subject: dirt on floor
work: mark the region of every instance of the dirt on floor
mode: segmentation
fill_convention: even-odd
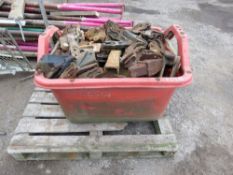
[[[170,120],[177,137],[179,145],[179,149],[174,158],[141,159],[78,161],[39,161],[17,162],[7,154],[6,149],[15,129],[34,87],[32,80],[22,82],[19,80],[27,75],[18,73],[16,76],[0,76],[0,89],[1,93],[0,104],[0,131],[6,132],[6,135],[0,135],[0,175],[36,175],[45,174],[64,175],[62,174],[71,175],[77,174],[84,175],[103,175],[107,174],[112,175],[152,175],[157,174],[184,175],[188,174],[199,175],[232,175],[233,165],[233,77],[233,19],[233,0],[168,0],[164,1],[154,0],[133,0],[131,1],[126,1],[126,9],[125,18],[134,20],[137,22],[147,21],[162,27],[167,27],[172,24],[178,24],[182,26],[189,37],[189,46],[190,58],[193,71],[193,83],[191,86],[177,90],[170,103],[166,113]]]

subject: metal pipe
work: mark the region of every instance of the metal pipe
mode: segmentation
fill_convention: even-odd
[[[81,21],[83,22],[73,21],[64,21],[64,24],[67,25],[78,25],[92,27],[98,27],[104,25],[105,22],[87,22]],[[130,27],[131,25],[132,24],[124,23],[118,23],[120,26],[125,27]]]
[[[18,45],[30,46],[34,46],[37,47],[38,46],[38,42],[25,42],[17,40],[15,41],[19,44]]]
[[[60,10],[65,10],[63,11],[69,10],[86,11],[95,11],[103,13],[116,14],[122,14],[124,10],[124,8],[119,9],[113,8],[107,8],[105,4],[105,7],[95,6],[89,6],[79,5],[75,5],[67,3],[59,4],[55,4],[45,3],[45,6],[47,11]],[[38,3],[26,3],[25,11],[31,12],[35,12],[40,13],[40,10],[38,9],[39,5]],[[103,6],[103,4],[101,5]]]
[[[73,20],[81,21],[81,17],[72,17],[60,16],[48,15],[48,17],[47,15],[48,19],[53,20],[70,20],[75,21]],[[25,13],[24,14],[24,19],[42,19],[42,15],[41,14]],[[9,12],[0,11],[0,17],[8,17]]]
[[[94,7],[110,8],[122,8],[124,7],[124,3],[64,3],[62,4],[74,5],[79,6]]]
[[[25,36],[26,42],[33,42],[38,40],[38,36],[34,37],[36,36]],[[24,42],[22,39],[22,37],[16,35],[15,37],[14,35],[15,40]]]
[[[103,13],[116,14],[121,14],[123,13],[123,9],[113,9],[107,8],[93,7],[79,6],[75,5],[63,4],[58,4],[57,7],[59,10],[65,10],[63,11],[70,10],[86,11],[95,11]]]
[[[101,26],[105,23],[104,21],[100,22],[94,22],[78,21],[59,21],[49,20],[49,24],[52,25],[54,25],[58,27],[64,27],[68,25],[77,25],[91,27],[96,27]],[[44,22],[41,20],[27,20],[26,18],[25,22],[26,20],[26,25],[29,26],[37,27],[40,26],[44,26]],[[129,27],[133,24],[128,23],[124,23],[120,22],[118,24],[123,27]]]
[[[109,20],[110,20],[119,24],[122,24],[126,26],[133,26],[133,21],[129,20],[124,20],[112,18],[103,18],[105,17],[99,18],[88,18],[84,17],[83,16],[82,21],[87,22],[94,22],[101,23],[105,23]]]
[[[27,31],[23,31],[24,35],[29,36],[37,36],[37,37],[43,32],[35,32]],[[21,35],[21,34],[20,30],[7,30],[13,35]]]
[[[37,52],[38,48],[34,46],[27,46],[19,45],[19,49],[23,51]],[[14,46],[10,45],[6,45],[6,47],[12,50],[18,49]],[[4,49],[5,48],[1,43],[0,45],[0,49]]]
[[[30,7],[26,6],[25,8],[25,12],[35,13],[40,14],[40,12],[39,8],[34,7]],[[9,5],[3,5],[1,8],[1,12],[2,10],[5,11],[10,11],[11,10],[11,6]],[[48,8],[47,11],[50,11]]]
[[[124,3],[63,3],[60,5],[74,5],[79,6],[94,7],[111,8],[122,8],[124,7]],[[44,3],[45,8],[54,9],[58,8],[56,7],[58,6],[54,3]],[[31,7],[39,7],[39,4],[36,2],[26,2],[26,6]],[[10,5],[11,3],[11,1],[5,1],[6,4]]]
[[[33,52],[23,51],[22,52],[24,55],[25,56],[28,58],[29,57],[37,57],[37,52]],[[2,50],[0,54],[0,56],[9,57],[11,57],[7,51]],[[18,53],[14,51],[12,51],[16,58],[24,58],[21,56],[16,54],[18,54]]]

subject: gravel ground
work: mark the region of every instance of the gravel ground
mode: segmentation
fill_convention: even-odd
[[[233,61],[231,60],[233,56],[232,48],[233,44],[233,0],[168,0],[164,1],[152,0],[133,0],[131,1],[126,1],[127,6],[124,18],[133,19],[137,22],[147,21],[162,27],[167,27],[172,24],[176,23],[182,26],[189,36],[190,56],[193,72],[194,80],[191,86],[177,90],[171,101],[166,113],[169,117],[178,140],[179,144],[179,150],[173,159],[139,159],[117,160],[81,161],[39,161],[17,162],[6,153],[6,149],[10,139],[17,124],[21,117],[24,108],[34,88],[31,79],[23,83],[18,81],[26,74],[18,74],[14,77],[10,76],[0,76],[0,82],[1,97],[0,100],[0,131],[8,132],[6,136],[0,136],[0,175],[31,175],[48,174],[61,175],[65,174],[70,175],[79,174],[92,175],[90,174],[101,175],[107,174],[114,175],[137,175],[170,174],[183,175],[187,174],[204,175],[232,175],[233,165],[233,120],[232,116],[233,112]]]

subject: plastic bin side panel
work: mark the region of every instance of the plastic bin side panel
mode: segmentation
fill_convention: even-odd
[[[65,114],[68,119],[74,122],[88,122],[125,121],[148,120],[155,120],[162,116],[171,97],[175,89],[173,88],[135,88],[137,89],[129,88],[124,89],[122,88],[102,88],[98,89],[75,89],[57,90],[53,90],[54,94],[61,106]]]

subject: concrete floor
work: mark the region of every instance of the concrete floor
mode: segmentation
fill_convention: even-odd
[[[0,131],[8,132],[6,136],[0,136],[0,175],[27,175],[32,174],[37,175],[41,174],[68,175],[80,174],[91,175],[91,174],[100,175],[108,174],[113,175],[138,175],[171,174],[182,175],[186,174],[205,175],[232,175],[233,165],[233,78],[233,54],[232,50],[233,46],[233,0],[168,0],[164,1],[154,0],[134,0],[126,2],[128,8],[124,18],[133,19],[137,22],[143,21],[147,21],[163,27],[167,27],[173,23],[180,24],[189,35],[190,55],[194,79],[192,85],[186,88],[179,89],[174,95],[166,112],[170,119],[173,127],[176,133],[179,144],[179,150],[173,159],[151,159],[147,160],[143,159],[116,160],[82,161],[39,161],[17,162],[6,153],[6,149],[10,139],[31,94],[33,89],[33,84],[30,80],[22,83],[18,80],[26,75],[19,74],[15,77],[9,76],[0,76],[0,82],[1,97],[0,100]]]

